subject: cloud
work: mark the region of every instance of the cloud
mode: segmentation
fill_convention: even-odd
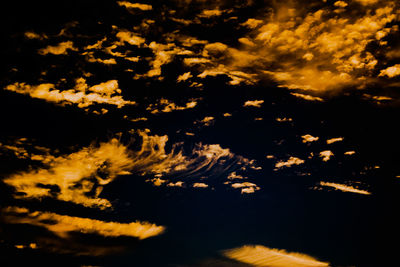
[[[62,42],[57,45],[53,46],[50,45],[45,48],[43,48],[38,51],[40,55],[45,55],[49,54],[58,55],[65,55],[67,54],[67,50],[77,51],[78,49],[74,47],[74,45],[72,41],[64,41],[66,42]]]
[[[129,223],[109,222],[94,219],[62,215],[50,212],[35,211],[31,213],[27,208],[13,207],[7,207],[2,210],[3,214],[5,214],[5,219],[7,223],[27,224],[43,227],[60,237],[67,238],[70,232],[78,232],[86,234],[95,234],[107,237],[111,237],[128,236],[140,239],[144,239],[161,234],[165,231],[165,227],[146,222],[133,222]]]
[[[278,169],[284,167],[290,167],[294,165],[299,165],[304,163],[305,161],[299,158],[291,156],[287,161],[280,161],[275,164],[275,167]]]
[[[153,114],[162,113],[166,113],[178,110],[182,110],[191,109],[197,106],[197,101],[193,100],[191,100],[184,105],[186,106],[177,106],[175,103],[171,102],[167,99],[161,98],[157,104],[151,104],[145,109],[148,110]]]
[[[168,183],[167,186],[170,187],[183,187],[184,182],[180,181],[178,181],[174,183],[172,182]]]
[[[218,9],[205,9],[207,10],[203,10],[199,16],[199,17],[208,18],[214,17],[217,16],[219,16],[224,12]]]
[[[133,3],[126,1],[117,1],[118,5],[121,6],[122,6],[128,9],[139,9],[143,11],[145,11],[152,10],[152,6],[147,4],[137,3]]]
[[[178,75],[177,82],[181,82],[189,79],[194,76],[191,75],[191,72],[187,72],[183,74],[179,76]]]
[[[195,188],[208,188],[209,186],[207,184],[203,183],[194,183],[193,186]]]
[[[35,198],[52,197],[59,200],[71,202],[88,207],[98,207],[103,209],[112,206],[108,200],[99,197],[103,187],[113,181],[117,176],[127,174],[134,164],[127,147],[123,145],[115,138],[106,143],[101,143],[98,147],[92,146],[84,148],[77,152],[68,155],[57,157],[50,155],[42,155],[43,162],[46,162],[47,168],[45,168],[18,173],[10,176],[4,179],[4,183],[15,188],[16,193],[15,198]]]
[[[121,89],[119,89],[118,82],[117,80],[110,80],[90,87],[86,84],[86,80],[83,78],[77,78],[75,87],[73,89],[63,90],[56,89],[54,84],[46,83],[38,85],[30,85],[23,83],[16,83],[6,86],[5,89],[11,91],[21,94],[29,95],[33,98],[42,99],[51,102],[62,104],[75,104],[80,108],[84,108],[96,104],[105,104],[114,105],[120,108],[126,105],[132,105],[136,103],[133,101],[124,100],[121,95]]]
[[[125,42],[130,44],[131,45],[139,46],[144,43],[145,43],[145,39],[132,32],[125,30],[120,30],[116,35],[116,36],[120,41],[122,45]]]
[[[326,187],[330,187],[343,192],[348,192],[355,193],[359,194],[370,195],[371,193],[365,190],[357,189],[357,188],[350,185],[341,184],[329,182],[324,182],[322,181],[318,184],[321,186]]]
[[[248,182],[244,182],[240,183],[235,183],[231,184],[231,187],[237,189],[237,188],[241,188],[241,194],[249,194],[253,193],[258,190],[260,190],[260,186],[259,188],[256,184]]]
[[[205,125],[203,126],[208,126],[212,125],[215,121],[215,118],[211,116],[207,116],[205,117],[201,120],[195,122],[195,124],[200,124],[198,123]]]
[[[322,98],[318,97],[305,94],[297,93],[292,93],[290,94],[296,97],[301,98],[305,100],[312,101],[318,101],[322,102],[323,100]],[[297,88],[292,88],[295,89]]]
[[[390,78],[392,78],[400,75],[400,64],[395,64],[397,65],[392,66],[380,71],[379,77],[380,76],[386,76]]]
[[[305,254],[292,252],[287,252],[286,250],[282,250],[271,248],[266,247],[261,245],[246,245],[244,246],[224,251],[223,255],[228,258],[254,266],[282,267],[289,267],[287,266],[296,267],[328,267],[329,263],[319,261],[311,256]]]
[[[44,34],[40,34],[30,31],[28,31],[24,33],[24,36],[29,39],[34,39],[43,40],[49,38]]]
[[[250,101],[246,101],[243,106],[246,107],[259,107],[257,108],[261,107],[261,106],[264,102],[264,100],[248,100]]]
[[[348,151],[343,154],[347,155],[352,155],[356,153],[355,151]]]
[[[303,143],[312,142],[319,140],[319,137],[315,137],[309,134],[308,134],[301,136],[303,140],[302,141]]]
[[[324,150],[326,151],[321,151],[319,154],[319,155],[322,159],[322,160],[326,162],[326,161],[330,160],[331,156],[334,156],[333,152],[329,150]]]
[[[340,137],[336,138],[332,138],[327,140],[326,142],[327,144],[331,144],[337,142],[343,141],[345,139],[343,137]]]

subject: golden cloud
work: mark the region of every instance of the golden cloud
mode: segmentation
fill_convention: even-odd
[[[246,107],[259,107],[257,108],[261,107],[261,106],[264,102],[264,100],[248,100],[250,101],[246,101],[243,106]]]
[[[302,141],[303,143],[312,142],[319,140],[319,137],[315,137],[309,134],[308,134],[301,136],[303,140]]]
[[[362,190],[350,185],[341,184],[329,182],[323,182],[323,181],[318,184],[321,186],[326,187],[330,187],[343,192],[348,192],[355,193],[359,194],[370,195],[371,193],[365,190]]]
[[[43,227],[49,231],[63,238],[68,238],[69,232],[78,232],[86,234],[95,234],[107,237],[111,237],[128,236],[140,239],[144,239],[161,234],[165,231],[165,227],[146,222],[133,222],[129,223],[109,222],[94,219],[77,217],[57,214],[55,213],[38,211],[30,212],[27,208],[13,207],[7,207],[2,210],[6,223],[21,224],[28,224]]]
[[[305,254],[292,252],[287,252],[286,250],[282,250],[271,248],[266,247],[261,245],[246,245],[244,246],[224,251],[223,255],[228,258],[254,266],[277,267],[289,267],[287,266],[296,267],[328,267],[329,263],[319,261],[311,256]]]
[[[96,104],[105,104],[114,105],[120,108],[126,105],[132,105],[136,103],[133,101],[124,100],[121,95],[121,89],[119,89],[118,82],[117,80],[112,80],[95,85],[90,87],[86,84],[86,80],[83,78],[78,78],[76,81],[76,86],[72,89],[59,91],[61,90],[56,89],[54,84],[46,83],[38,85],[30,85],[23,83],[16,83],[6,86],[5,89],[16,93],[28,95],[34,98],[42,99],[51,102],[63,104],[76,104],[80,108],[84,108]]]
[[[67,50],[77,51],[78,49],[74,47],[73,42],[71,41],[64,41],[66,42],[62,42],[57,45],[53,46],[50,46],[50,45],[45,48],[41,49],[38,51],[40,55],[45,55],[49,54],[58,55],[65,55],[67,54]]]
[[[329,161],[332,156],[334,156],[333,152],[329,150],[324,150],[326,151],[321,151],[319,154],[319,155],[322,159],[322,160],[326,162],[327,161]]]
[[[133,8],[139,9],[144,11],[151,10],[152,10],[152,6],[147,4],[137,3],[133,3],[126,1],[117,1],[118,5],[130,9],[135,9]]]
[[[293,157],[292,156],[286,161],[280,161],[275,164],[275,167],[278,169],[284,167],[290,167],[294,165],[299,165],[304,163],[304,160],[300,159],[301,158]]]

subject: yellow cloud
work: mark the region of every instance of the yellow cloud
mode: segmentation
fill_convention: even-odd
[[[90,87],[86,84],[86,80],[83,78],[76,79],[76,86],[72,89],[60,91],[61,90],[56,89],[54,84],[46,83],[38,85],[30,85],[23,83],[16,83],[6,86],[5,89],[11,91],[22,94],[30,95],[31,97],[45,100],[51,102],[63,104],[77,104],[78,107],[83,108],[96,104],[106,104],[115,105],[120,108],[126,105],[132,105],[136,102],[124,100],[122,96],[120,95],[121,91],[118,86],[118,81],[112,80]]]
[[[224,251],[223,255],[228,258],[254,266],[277,267],[328,267],[329,263],[319,261],[311,256],[305,254],[292,252],[287,252],[286,250],[282,250],[271,248],[266,247],[261,245],[246,245],[244,246]]]
[[[139,36],[132,32],[124,30],[117,32],[116,36],[120,41],[121,43],[126,42],[132,45],[139,46],[145,42],[145,39]]]
[[[145,222],[134,222],[128,223],[108,222],[87,218],[76,217],[48,212],[37,211],[31,212],[27,208],[13,207],[7,207],[2,210],[3,214],[5,214],[5,219],[7,223],[27,224],[43,227],[57,235],[63,238],[68,238],[69,232],[78,232],[86,234],[95,234],[107,237],[111,237],[128,236],[140,239],[144,239],[161,234],[165,231],[165,227]]]
[[[50,45],[45,48],[38,50],[39,54],[44,55],[50,54],[57,55],[65,55],[67,54],[67,50],[77,51],[77,48],[75,48],[72,41],[65,41],[67,42],[62,42],[57,45],[53,46],[50,46]]]

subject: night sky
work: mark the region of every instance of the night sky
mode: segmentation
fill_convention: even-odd
[[[138,2],[81,0],[77,1],[15,1],[1,8],[0,124],[0,266],[102,266],[237,267],[263,266],[274,267],[368,267],[399,266],[400,235],[398,214],[400,207],[399,121],[400,111],[400,6],[396,0],[285,1],[183,0]]]

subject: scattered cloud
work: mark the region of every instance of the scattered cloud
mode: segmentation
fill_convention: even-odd
[[[179,76],[178,75],[177,82],[181,82],[189,79],[194,76],[191,75],[191,72],[187,72],[183,74]]]
[[[201,120],[196,121],[195,124],[201,124],[205,126],[209,126],[213,124],[215,122],[215,118],[211,116],[207,116],[205,117]]]
[[[288,252],[285,250],[270,248],[260,245],[246,245],[244,246],[224,251],[223,254],[225,257],[254,266],[282,267],[328,267],[329,263],[318,261],[317,259],[305,254],[292,252]]]
[[[279,169],[283,167],[290,167],[294,165],[299,165],[304,163],[305,161],[299,158],[291,156],[287,161],[280,161],[275,164],[275,166],[278,170]]]
[[[182,110],[191,109],[197,106],[197,101],[193,100],[188,101],[185,106],[177,106],[175,103],[171,102],[167,99],[161,98],[157,104],[150,104],[146,109],[150,111],[153,114],[162,113],[166,113],[178,110]]]
[[[325,101],[320,97],[312,96],[307,94],[295,93],[291,93],[291,95],[292,95],[299,98],[310,101],[318,101],[320,102]]]
[[[322,160],[326,162],[326,161],[330,160],[331,157],[334,156],[333,152],[329,150],[324,150],[326,151],[321,151],[319,154],[319,155],[322,159]]]
[[[356,153],[355,151],[348,151],[343,154],[347,155],[352,155]]]
[[[231,187],[236,189],[239,188],[241,189],[241,194],[249,194],[253,193],[261,188],[256,185],[256,184],[248,182],[244,182],[240,183],[235,183],[231,184]]]
[[[30,85],[23,83],[16,83],[6,86],[5,89],[11,91],[21,94],[29,95],[33,98],[42,99],[51,102],[62,104],[75,104],[80,108],[84,108],[96,104],[105,104],[114,105],[120,108],[126,105],[132,105],[136,103],[133,101],[124,100],[121,95],[121,89],[119,89],[118,82],[117,80],[111,80],[89,87],[84,78],[77,78],[75,87],[73,89],[63,90],[56,89],[54,84],[48,83],[37,85]]]
[[[117,1],[118,5],[121,6],[122,6],[128,9],[139,9],[143,11],[145,11],[152,10],[152,6],[148,4],[137,3],[133,3],[126,1]]]
[[[308,134],[301,136],[303,140],[302,141],[303,143],[312,142],[319,140],[319,137],[315,137],[309,134]]]
[[[331,144],[337,142],[343,141],[345,139],[343,137],[340,137],[336,138],[332,138],[327,140],[326,142],[327,144]]]
[[[172,182],[168,183],[167,186],[170,187],[183,187],[184,182],[180,181],[178,181],[174,183]]]
[[[75,51],[79,50],[78,49],[74,47],[74,45],[72,41],[64,41],[66,42],[62,42],[57,45],[53,46],[50,45],[45,48],[43,48],[38,51],[40,55],[45,55],[49,54],[58,55],[65,55],[67,54],[67,50]]]
[[[358,194],[370,195],[371,193],[365,190],[357,189],[356,187],[349,185],[335,183],[329,182],[324,182],[322,181],[318,184],[323,187],[328,187],[333,188],[340,191],[345,192],[357,193]]]
[[[193,186],[195,188],[205,188],[209,187],[207,184],[203,183],[194,183]]]
[[[246,101],[243,106],[246,107],[256,107],[260,108],[261,106],[264,102],[264,100],[248,100],[250,101]]]

